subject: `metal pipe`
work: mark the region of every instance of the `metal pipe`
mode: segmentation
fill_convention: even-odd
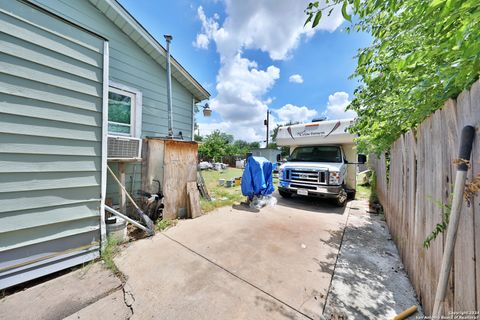
[[[269,116],[270,112],[271,111],[267,110],[267,117],[265,122],[266,128],[266,144],[265,149],[268,149],[269,137]]]
[[[166,60],[167,82],[167,98],[168,126],[168,135],[169,137],[173,137],[173,121],[172,98],[172,94],[171,73],[170,50],[170,43],[173,38],[171,35],[167,34],[164,37],[166,41],[166,54],[167,52]]]
[[[191,137],[191,141],[195,141],[194,137],[195,133],[194,134],[195,124],[195,106],[196,102],[195,98],[192,98],[192,126]]]
[[[134,220],[121,213],[114,209],[106,205],[105,206],[105,210],[131,223],[137,227],[149,233],[152,231],[150,230],[141,224]]]

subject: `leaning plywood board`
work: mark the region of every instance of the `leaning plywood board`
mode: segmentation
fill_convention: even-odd
[[[197,169],[198,147],[197,143],[193,142],[169,140],[165,140],[164,165],[164,177],[163,182],[165,197],[164,202],[165,206],[164,213],[164,218],[173,219],[177,217],[181,209],[187,209],[188,199],[186,190],[188,181],[195,181],[197,177]]]
[[[200,205],[200,195],[197,186],[197,182],[187,182],[187,193],[188,199],[189,217],[191,218],[195,218],[200,217],[202,213]]]

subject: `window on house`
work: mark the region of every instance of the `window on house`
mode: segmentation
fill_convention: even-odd
[[[136,119],[137,109],[137,100],[136,93],[131,92],[111,87],[110,86],[108,97],[108,131],[110,135],[117,135],[134,137],[136,132],[136,127],[138,119]]]

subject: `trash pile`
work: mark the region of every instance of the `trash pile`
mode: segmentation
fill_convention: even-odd
[[[219,179],[218,184],[219,186],[223,186],[228,188],[236,186],[240,186],[241,184],[242,177],[234,177],[236,178],[226,179]]]
[[[277,201],[272,195],[275,189],[273,183],[273,166],[270,161],[263,157],[249,156],[245,162],[245,167],[242,178],[241,183],[242,194],[248,197],[248,203],[251,208],[259,209],[267,205],[274,206]]]
[[[227,164],[221,163],[216,163],[204,161],[202,163],[201,161],[198,165],[199,170],[214,170],[218,171],[226,169],[228,166]]]

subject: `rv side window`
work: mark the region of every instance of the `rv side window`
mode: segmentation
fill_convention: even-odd
[[[325,162],[342,163],[342,155],[340,147],[336,146],[309,146],[307,147],[299,147],[294,150],[291,155],[289,161],[314,162]]]

